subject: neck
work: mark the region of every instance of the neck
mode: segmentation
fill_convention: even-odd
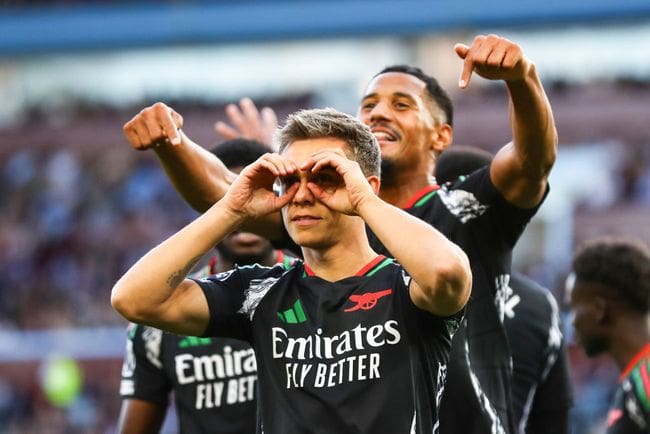
[[[609,351],[620,370],[624,370],[633,359],[650,341],[650,314],[626,314],[620,317],[619,325],[613,329],[612,337]]]
[[[404,171],[404,175],[390,179],[382,178],[381,187],[379,193],[379,197],[383,200],[397,207],[402,208],[410,201],[413,196],[427,186],[435,185],[435,180],[432,175],[414,176]]]
[[[305,262],[317,276],[331,282],[355,275],[360,270],[377,256],[370,246],[364,229],[355,237],[348,237],[343,241],[341,241],[330,247],[324,248],[311,248],[303,247],[302,249]]]
[[[385,201],[399,208],[403,208],[416,193],[428,186],[435,185],[434,171],[435,163],[434,159],[423,158],[422,162],[416,166],[412,167],[399,167],[390,161],[386,161],[382,164],[381,185],[379,193],[379,197]]]

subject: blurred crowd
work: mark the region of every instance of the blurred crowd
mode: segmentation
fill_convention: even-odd
[[[153,155],[146,153],[108,151],[93,157],[78,155],[73,149],[61,148],[44,150],[18,149],[2,163],[0,243],[4,258],[0,265],[3,287],[11,290],[0,293],[0,320],[3,327],[26,329],[52,327],[121,324],[109,305],[110,290],[117,277],[151,246],[173,232],[192,217],[191,211],[169,186]]]
[[[54,145],[29,147],[6,143],[0,150],[0,287],[0,330],[28,330],[65,327],[124,326],[124,321],[111,309],[109,301],[111,287],[119,276],[148,249],[192,219],[195,214],[170,186],[153,153],[132,151],[125,142],[112,136],[106,145],[94,144],[91,150],[79,145],[71,146],[61,137]],[[37,383],[27,387],[0,377],[0,434],[29,432],[52,433],[113,433],[119,407],[118,386],[120,360],[112,360],[110,365],[115,378],[106,382],[106,372],[88,371],[82,391],[70,406],[61,409],[52,405],[44,396]],[[616,379],[616,370],[610,362],[600,358],[589,361],[571,338],[570,318],[564,318],[575,398],[572,422],[575,434],[600,433]],[[650,157],[643,147],[629,147],[620,170],[620,182],[615,202],[650,204]],[[308,99],[297,99],[279,108],[279,118],[296,107],[308,105]],[[211,130],[204,134],[201,142],[208,145],[218,140]],[[202,122],[210,125],[217,119],[214,111],[204,114]],[[113,122],[113,134],[118,133],[121,123]],[[123,114],[118,118],[125,121],[129,115]],[[560,298],[559,288],[552,288]]]

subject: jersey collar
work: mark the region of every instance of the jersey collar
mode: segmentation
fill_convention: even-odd
[[[401,208],[403,209],[407,209],[411,208],[421,199],[428,194],[439,189],[441,187],[437,184],[432,184],[434,185],[429,185],[416,192],[414,196]]]
[[[374,274],[375,271],[387,265],[392,262],[393,259],[387,258],[383,255],[378,255],[371,261],[359,270],[354,276],[362,276]],[[303,263],[305,272],[307,276],[316,276],[312,269],[305,263]]]
[[[621,373],[619,377],[619,381],[623,381],[627,377],[640,361],[646,357],[650,357],[650,343],[648,343],[633,357],[626,367]]]

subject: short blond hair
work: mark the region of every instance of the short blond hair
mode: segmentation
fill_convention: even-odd
[[[355,118],[331,108],[315,109],[301,110],[288,116],[285,125],[275,133],[275,141],[278,146],[279,152],[283,153],[286,148],[295,141],[328,137],[337,138],[345,141],[350,149],[352,159],[358,163],[365,176],[380,175],[381,158],[379,145],[370,129]]]

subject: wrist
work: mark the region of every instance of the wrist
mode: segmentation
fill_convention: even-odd
[[[361,200],[359,202],[356,208],[356,213],[365,220],[365,216],[370,214],[376,212],[378,206],[380,206],[384,201],[374,194],[368,194]]]
[[[230,205],[224,198],[215,203],[206,213],[215,214],[215,218],[218,216],[220,224],[224,229],[228,229],[229,232],[238,229],[243,224],[247,217],[243,211]]]

